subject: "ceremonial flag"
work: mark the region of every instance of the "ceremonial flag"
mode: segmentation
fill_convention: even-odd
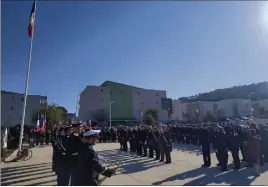
[[[34,24],[35,20],[35,16],[36,6],[36,0],[34,0],[32,7],[32,8],[29,21],[28,32],[29,37],[32,37]]]
[[[27,69],[26,77],[25,88],[24,98],[23,105],[21,121],[20,135],[19,140],[19,149],[21,152],[22,148],[22,144],[23,136],[24,127],[25,117],[27,102],[28,89],[30,73],[31,56],[32,52],[33,36],[33,35],[35,19],[36,7],[36,0],[34,0],[31,12],[28,29],[28,34],[31,39],[30,40],[29,53]],[[40,127],[40,124],[39,125]]]
[[[38,118],[36,126],[36,131],[39,132],[40,130],[40,124],[39,115],[38,113]]]
[[[88,129],[91,129],[91,120],[89,120],[88,123]]]
[[[46,115],[43,122],[43,125],[42,130],[45,130],[46,128]]]

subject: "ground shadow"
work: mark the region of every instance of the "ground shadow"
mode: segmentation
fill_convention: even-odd
[[[49,163],[45,163],[29,165],[19,166],[14,166],[3,168],[1,170],[1,186],[9,186],[20,185],[23,183],[27,183],[27,185],[35,186],[36,185],[44,185],[49,182],[50,183],[55,181],[56,180],[51,180],[51,177],[55,177],[55,173],[52,170],[52,164],[51,162]],[[36,183],[36,179],[39,179],[46,180],[46,178],[50,178],[50,179],[50,181]]]
[[[196,154],[198,157],[198,155],[202,155],[202,150],[201,145],[184,144],[181,143],[173,143],[172,146],[173,149],[183,152],[187,152],[186,151],[190,154]],[[211,154],[215,152],[214,151],[211,147],[210,150]]]
[[[217,185],[224,185],[228,184],[231,185],[248,186],[257,178],[252,175],[252,171],[251,168],[242,168],[242,169],[238,171],[231,169],[229,169],[233,167],[233,165],[231,162],[228,166],[229,170],[224,172],[221,172],[217,167],[205,168],[199,168],[191,170],[172,176],[160,181],[154,182],[153,185],[163,185],[163,183],[179,180],[185,180],[190,182],[188,182],[184,183],[184,186],[197,186],[212,185],[216,184]],[[268,168],[268,164],[262,167],[262,172],[266,171]],[[195,179],[188,181],[192,178],[196,178]]]
[[[151,158],[145,157],[136,156],[136,154],[133,154],[129,152],[126,152],[118,150],[107,150],[105,151],[101,151],[97,154],[101,156],[106,160],[107,164],[114,162],[118,162],[120,166],[120,169],[117,171],[121,174],[129,174],[138,172],[142,171],[147,170],[154,167],[158,167],[162,165],[165,165],[165,163],[160,162]]]

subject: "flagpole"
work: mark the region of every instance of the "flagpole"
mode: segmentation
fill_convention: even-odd
[[[23,135],[24,128],[25,116],[27,102],[28,88],[29,83],[30,69],[31,65],[32,49],[34,33],[35,18],[36,10],[36,3],[35,1],[35,6],[34,19],[34,23],[32,29],[32,34],[30,40],[29,54],[28,59],[28,64],[26,76],[25,88],[24,97],[23,109],[22,113],[21,124],[20,132],[19,147],[19,151],[23,150],[22,149],[22,145]]]

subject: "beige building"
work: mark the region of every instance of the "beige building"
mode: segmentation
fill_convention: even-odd
[[[186,120],[189,119],[189,120],[200,119],[200,120],[209,115],[211,115],[215,118],[223,117],[227,117],[252,116],[253,114],[252,104],[250,100],[246,99],[230,99],[226,100],[222,100],[217,102],[207,101],[201,101],[189,103],[185,104],[186,112],[185,111]]]
[[[1,125],[4,126],[14,126],[20,124],[21,124],[22,111],[23,107],[24,98],[24,94],[15,93],[11,92],[1,91]],[[27,98],[27,103],[25,117],[25,125],[34,125],[34,123],[32,119],[34,113],[39,110],[42,105],[42,104],[46,104],[47,98],[46,96],[36,95],[28,95]]]
[[[215,117],[217,109],[217,105],[215,105],[215,102],[209,101],[196,101],[198,102],[187,103],[186,106],[186,118],[190,120],[196,119],[197,120],[201,120],[205,117],[206,117],[208,113],[214,117]]]
[[[162,99],[165,98],[166,98],[166,91],[160,90],[150,90],[138,88],[133,88],[132,91],[132,107],[133,117],[140,121],[143,113],[146,109],[154,109],[158,111],[158,116],[159,120],[168,120],[168,111],[163,109],[162,106]]]
[[[85,120],[94,119],[96,112],[100,115],[102,115],[109,119],[110,119],[110,106],[111,108],[111,117],[112,121],[116,121],[120,120],[127,121],[135,120],[140,121],[144,111],[147,109],[156,109],[158,112],[158,120],[168,120],[168,110],[166,104],[162,101],[167,101],[166,95],[166,91],[160,90],[151,90],[139,88],[135,87],[110,81],[107,81],[99,86],[88,86],[82,91],[80,95],[78,115],[80,120]]]
[[[217,102],[218,108],[218,115],[222,117],[230,117],[247,116],[251,116],[253,115],[252,104],[250,100],[246,99],[229,99],[227,100],[222,100]]]
[[[186,110],[186,105],[187,105],[186,103],[182,103],[181,100],[172,100],[172,105],[173,111],[172,116],[172,120],[185,120],[185,116],[183,116],[187,113]]]
[[[268,118],[266,117],[268,117],[268,99],[266,100],[261,100],[252,102],[253,112],[254,117]]]
[[[80,120],[86,121],[90,119],[99,121],[97,120],[99,119],[94,119],[102,116],[108,119],[109,114],[110,102],[110,89],[106,87],[94,86],[87,86],[81,93],[80,95],[79,104],[78,116]]]

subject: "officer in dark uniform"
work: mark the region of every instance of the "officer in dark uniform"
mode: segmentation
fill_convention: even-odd
[[[52,157],[52,171],[55,172],[56,172],[56,169],[57,159],[61,156],[62,152],[60,149],[59,145],[60,141],[59,141],[61,137],[60,138],[61,134],[62,128],[54,128],[52,132],[51,142],[53,150]]]
[[[53,162],[54,164],[53,169],[55,172],[57,176],[57,185],[60,186],[68,186],[70,181],[70,173],[69,160],[67,154],[67,148],[69,143],[68,138],[69,133],[68,132],[70,128],[69,126],[66,126],[59,130],[62,130],[60,135],[59,135],[55,145],[56,145],[55,154],[53,158]]]
[[[217,133],[216,137],[217,135],[217,143],[216,148],[218,152],[219,158],[219,166],[220,166],[222,171],[226,171],[227,170],[228,156],[228,151],[227,140],[226,133],[223,127],[219,127],[216,129],[218,129]]]
[[[46,131],[42,130],[40,132],[40,145],[43,145],[44,144],[45,136],[45,132]]]
[[[114,128],[111,128],[111,140],[112,142],[116,142],[116,132]]]
[[[123,150],[123,130],[121,126],[120,126],[117,131],[118,139],[120,146],[120,150]]]
[[[153,131],[152,133],[152,127],[149,126],[147,129],[148,133],[147,131],[148,134],[147,135],[148,138],[147,141],[147,145],[149,149],[149,154],[148,158],[153,158],[154,156],[154,151],[152,143],[153,139],[153,134],[152,136]]]
[[[99,176],[100,174],[105,176],[110,177],[115,173],[115,171],[102,166],[99,161],[99,159],[96,153],[93,148],[93,146],[97,143],[98,139],[98,135],[100,131],[101,130],[89,130],[82,135],[84,135],[83,142],[79,148],[78,157],[78,174],[79,178],[78,183],[77,185],[82,186],[97,186],[98,184]]]
[[[138,156],[142,156],[142,147],[141,140],[142,132],[140,127],[137,128],[137,133],[135,135],[136,144],[137,150],[137,154]]]
[[[128,138],[128,131],[126,127],[122,129],[122,137],[123,151],[127,152],[128,150],[128,144],[127,146]]]
[[[238,135],[233,125],[228,129],[228,130],[226,134],[227,138],[227,144],[230,151],[231,151],[234,163],[234,169],[239,170],[240,168],[239,150],[239,142]]]
[[[167,126],[165,125],[162,127],[163,131],[163,136],[165,137],[163,137],[166,143],[166,145],[164,149],[166,158],[166,162],[164,163],[170,164],[171,162],[171,154],[172,148],[171,144],[172,144],[171,140],[171,136],[169,131],[167,130]]]
[[[158,141],[159,137],[159,133],[157,127],[154,127],[152,134],[152,146],[156,155],[156,156],[155,160],[159,160],[160,158],[159,142]]]
[[[69,138],[68,153],[70,168],[71,176],[71,180],[70,185],[73,186],[77,186],[78,184],[78,163],[78,154],[79,146],[81,146],[81,142],[82,143],[80,135],[81,131],[81,127],[82,127],[81,123],[74,123],[70,126],[72,127],[72,133]]]
[[[147,133],[145,127],[146,126],[141,126],[141,142],[143,153],[142,157],[143,155],[143,157],[147,157]]]
[[[132,127],[128,130],[128,131],[129,138],[130,150],[133,154],[134,153],[136,152],[135,145],[135,138],[134,133],[135,133]]]
[[[159,142],[160,158],[160,162],[164,162],[165,156],[166,158],[166,162],[167,164],[171,163],[170,152],[169,142],[168,141],[166,136],[165,136],[166,129],[165,128],[163,128],[159,130],[159,137],[158,142]],[[165,129],[164,131],[163,129],[164,129]]]
[[[210,147],[209,134],[208,129],[207,129],[204,127],[202,127],[199,132],[199,137],[198,135],[200,144],[202,146],[202,150],[204,165],[203,163],[202,167],[210,167],[211,163],[210,151]]]

